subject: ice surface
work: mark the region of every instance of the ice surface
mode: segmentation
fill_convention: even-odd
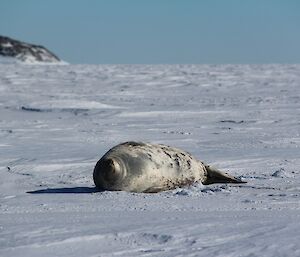
[[[300,256],[300,88],[300,65],[86,65],[48,66],[7,63],[0,66],[0,256]],[[92,181],[93,168],[99,158],[114,145],[127,140],[139,140],[167,144],[184,149],[204,161],[245,180],[248,184],[234,185],[215,184],[207,186],[197,185],[156,194],[141,194],[121,192],[97,192]]]

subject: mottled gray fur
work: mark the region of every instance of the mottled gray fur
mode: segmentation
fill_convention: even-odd
[[[219,171],[209,166],[198,160],[190,154],[182,150],[164,145],[153,144],[138,142],[127,142],[118,145],[109,150],[97,163],[94,169],[93,177],[96,187],[106,190],[118,190],[134,192],[156,192],[168,190],[198,182],[205,184],[218,183],[243,183],[241,180]]]

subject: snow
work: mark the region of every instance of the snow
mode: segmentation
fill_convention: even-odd
[[[0,63],[0,256],[300,256],[300,154],[300,65],[49,65],[24,65],[16,63]],[[100,157],[113,146],[126,140],[137,140],[167,144],[190,152],[196,157],[233,175],[242,177],[248,184],[217,184],[205,186],[199,184],[156,194],[142,194],[122,192],[98,192],[94,187],[92,177],[93,168]]]
[[[8,48],[13,47],[13,45],[9,42],[5,43],[3,43],[2,42],[1,47]]]
[[[4,56],[0,55],[0,64],[5,64],[9,63],[10,64],[18,62],[15,58],[11,57]]]
[[[48,60],[49,57],[45,56],[43,61],[37,61],[35,57],[29,54],[26,54],[22,53],[14,57],[4,56],[0,55],[0,65],[3,64],[18,64],[37,65],[68,65],[69,63],[65,61],[61,60],[57,61],[51,61],[50,59]],[[2,47],[9,47],[9,45],[3,45],[2,43]]]

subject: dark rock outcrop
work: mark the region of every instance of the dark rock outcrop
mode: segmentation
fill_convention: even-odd
[[[0,36],[0,56],[8,57],[12,57],[25,62],[38,62],[53,63],[62,62],[59,58],[44,47],[43,46],[31,44],[12,39],[8,37]]]

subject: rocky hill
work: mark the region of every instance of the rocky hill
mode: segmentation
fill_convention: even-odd
[[[61,61],[58,57],[43,46],[39,45],[30,44],[3,36],[0,36],[0,56],[16,58],[18,60],[25,62],[33,62],[54,63],[61,62]]]

